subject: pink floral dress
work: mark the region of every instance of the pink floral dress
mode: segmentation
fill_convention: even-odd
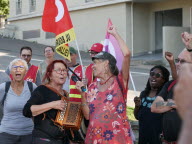
[[[89,120],[90,120],[89,125],[86,136],[85,143],[86,144],[130,144],[134,143],[132,141],[130,127],[127,116],[126,115],[126,103],[121,91],[121,90],[116,78],[115,77],[113,84],[104,92],[99,92],[97,86],[97,82],[94,82],[89,86],[88,91],[86,96],[90,111]],[[121,74],[117,77],[121,80]],[[123,89],[124,93],[127,89]]]

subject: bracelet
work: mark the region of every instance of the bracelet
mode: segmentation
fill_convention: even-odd
[[[82,107],[87,105],[87,103],[81,103],[81,105]]]

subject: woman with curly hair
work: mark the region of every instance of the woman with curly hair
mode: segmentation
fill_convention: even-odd
[[[160,91],[165,83],[168,81],[169,81],[169,76],[170,74],[168,70],[164,67],[160,65],[156,66],[155,66],[150,70],[150,74],[145,90],[141,92],[140,96],[134,98],[135,106],[134,112],[135,118],[139,120],[139,144],[161,144],[160,135],[162,131],[162,127],[161,123],[162,119],[162,114],[152,113],[151,110],[151,106],[157,95]]]

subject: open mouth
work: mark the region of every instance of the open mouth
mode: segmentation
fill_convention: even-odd
[[[63,77],[61,77],[60,80],[62,80],[62,81],[66,79]]]
[[[20,74],[16,74],[16,77],[20,77],[22,75]]]
[[[153,83],[157,83],[158,82],[154,79],[152,79],[151,82],[151,83],[155,84]]]

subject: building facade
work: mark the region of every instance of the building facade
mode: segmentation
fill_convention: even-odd
[[[192,13],[191,6],[192,8],[192,0],[119,0],[66,0],[76,34],[78,45],[81,50],[88,50],[93,43],[104,41],[108,19],[111,18],[112,22],[117,28],[120,34],[125,40],[132,52],[133,56],[161,51],[172,51],[176,56],[183,47],[180,37],[180,33],[184,31],[190,32],[190,28],[192,23],[191,17]],[[41,21],[45,0],[12,0],[10,3],[10,16],[8,20],[11,25],[15,27],[14,37],[17,39],[22,39],[48,45],[55,45],[55,38],[54,34],[45,32],[42,30]],[[75,46],[74,41],[69,45]]]

